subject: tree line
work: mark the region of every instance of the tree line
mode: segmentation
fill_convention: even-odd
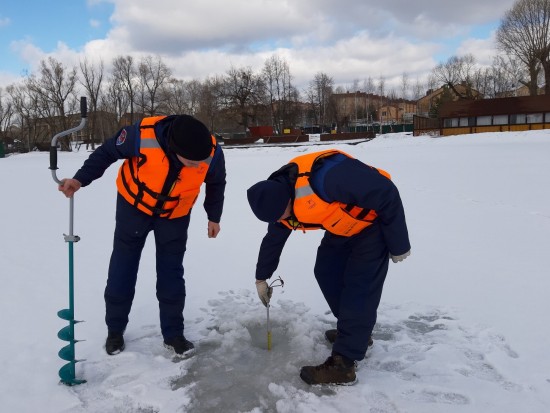
[[[37,71],[26,76],[19,82],[0,89],[0,133],[3,139],[20,142],[21,148],[29,150],[61,130],[69,129],[75,121],[66,114],[78,113],[79,95],[88,96],[90,118],[86,130],[91,142],[100,142],[114,134],[121,125],[130,124],[146,116],[186,113],[201,119],[212,131],[220,133],[245,132],[249,126],[270,125],[277,131],[284,127],[336,124],[342,125],[346,114],[339,113],[334,96],[351,90],[387,97],[389,103],[398,99],[418,100],[428,91],[444,86],[458,99],[472,99],[511,96],[521,86],[525,86],[531,96],[541,92],[539,85],[544,85],[544,93],[550,94],[550,0],[519,0],[503,15],[496,34],[498,52],[489,68],[480,66],[473,55],[454,56],[434,67],[424,83],[417,78],[413,83],[406,72],[402,74],[399,87],[388,88],[384,76],[374,79],[370,76],[346,86],[336,86],[333,78],[323,71],[316,74],[302,91],[296,87],[288,62],[277,55],[268,57],[259,71],[253,71],[251,67],[231,67],[226,73],[201,80],[187,81],[175,78],[172,71],[159,56],[147,56],[137,59],[130,55],[115,57],[107,70],[103,61],[95,62],[84,59],[75,66],[68,66],[52,57],[41,61]]]

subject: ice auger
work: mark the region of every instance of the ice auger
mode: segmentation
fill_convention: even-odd
[[[57,314],[60,318],[69,322],[69,325],[58,331],[58,338],[69,343],[58,352],[59,358],[69,362],[59,369],[59,376],[62,383],[71,386],[84,383],[87,381],[75,378],[75,364],[81,360],[75,360],[75,343],[79,341],[75,339],[74,328],[75,324],[81,322],[74,319],[74,273],[73,246],[74,242],[78,242],[80,238],[73,234],[74,196],[69,198],[70,202],[69,225],[69,233],[64,235],[65,242],[67,242],[69,247],[69,308],[60,310]],[[85,97],[81,97],[80,105],[81,113],[81,121],[78,126],[56,134],[52,139],[50,150],[50,168],[53,179],[58,185],[62,183],[56,176],[57,164],[57,142],[59,138],[69,135],[84,128],[87,120],[87,106]]]

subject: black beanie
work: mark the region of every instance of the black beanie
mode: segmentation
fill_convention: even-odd
[[[169,146],[172,151],[184,158],[189,160],[198,161],[204,160],[210,156],[213,147],[211,135],[208,129],[203,123],[191,116],[187,115],[178,115],[172,122],[169,132]]]
[[[283,214],[291,198],[289,187],[283,183],[272,180],[265,180],[257,183],[247,190],[247,195],[250,206],[253,212],[259,220],[270,223],[278,221]]]

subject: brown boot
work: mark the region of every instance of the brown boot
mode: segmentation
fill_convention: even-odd
[[[309,385],[322,384],[353,385],[357,382],[355,371],[354,361],[347,358],[341,355],[335,353],[322,364],[317,366],[305,366],[301,368],[300,377]]]
[[[326,331],[325,332],[325,337],[332,345],[336,341],[337,333],[337,329],[331,329]],[[369,347],[373,345],[373,340],[371,335],[369,338],[368,344],[368,348]]]

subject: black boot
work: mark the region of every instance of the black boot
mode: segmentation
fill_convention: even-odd
[[[332,344],[334,344],[336,340],[337,334],[337,329],[332,329],[325,331],[325,338]],[[369,338],[368,344],[368,348],[369,347],[373,345],[373,340],[371,335]]]
[[[316,366],[305,366],[301,368],[300,376],[306,383],[311,385],[320,384],[327,384],[350,385],[355,384],[357,381],[355,371],[354,361],[334,352],[323,364]]]
[[[123,333],[109,331],[108,336],[106,340],[105,347],[107,354],[111,355],[115,355],[121,352],[125,349],[125,345],[123,335]]]
[[[178,336],[164,339],[164,346],[169,349],[174,351],[178,356],[182,356],[192,352],[194,349],[193,343],[189,341],[183,336]]]

